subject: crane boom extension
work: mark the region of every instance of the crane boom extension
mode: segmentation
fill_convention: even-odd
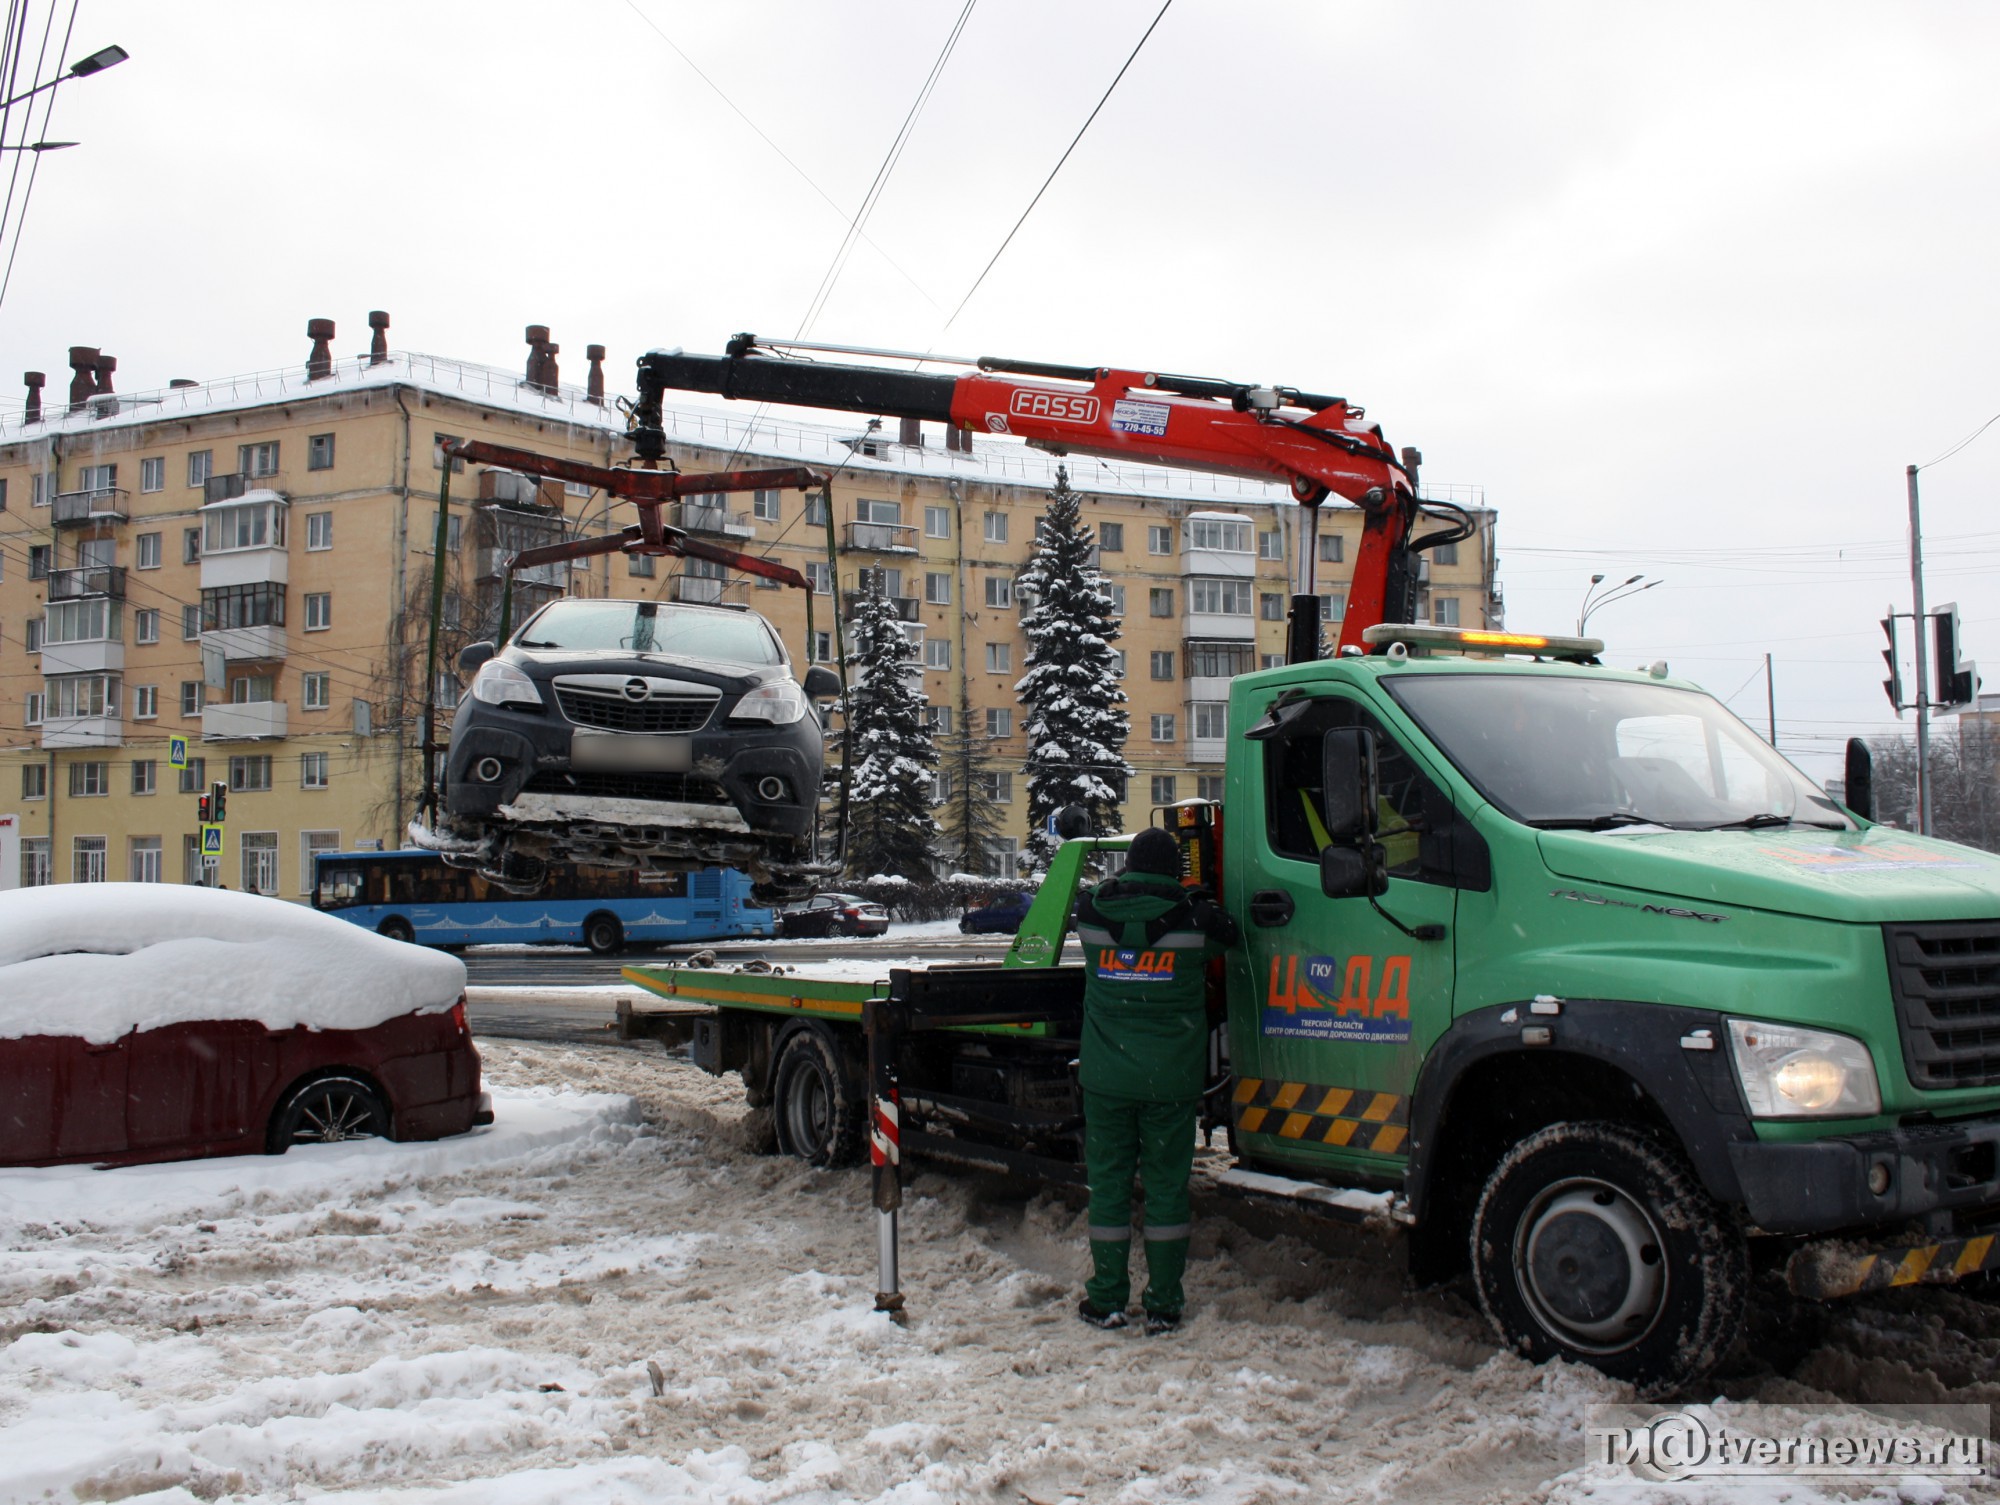
[[[937,421],[971,432],[1013,436],[1042,449],[1281,481],[1307,511],[1287,655],[1294,663],[1318,655],[1318,600],[1313,581],[1317,507],[1331,494],[1364,511],[1363,533],[1337,647],[1363,649],[1362,631],[1383,621],[1409,621],[1416,611],[1416,550],[1463,533],[1410,538],[1418,514],[1414,450],[1398,457],[1360,408],[1340,398],[1152,372],[980,358],[975,371],[957,376],[760,355],[754,336],[738,335],[721,357],[659,350],[641,357],[631,436],[641,460],[665,455],[661,400],[667,390],[708,392],[735,399]]]

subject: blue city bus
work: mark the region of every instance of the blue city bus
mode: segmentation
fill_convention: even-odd
[[[714,868],[640,881],[630,872],[551,863],[545,885],[533,896],[519,897],[485,881],[474,871],[449,866],[433,851],[402,850],[321,854],[316,861],[313,907],[395,939],[444,948],[487,943],[581,943],[597,954],[614,954],[628,943],[701,942],[741,937],[764,938],[775,934],[773,911],[750,903],[751,879],[737,870]]]

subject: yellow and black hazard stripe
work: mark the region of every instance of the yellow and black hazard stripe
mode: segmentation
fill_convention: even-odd
[[[1787,1268],[1787,1281],[1795,1293],[1809,1298],[1825,1300],[1910,1285],[1948,1283],[2000,1267],[2000,1236],[1983,1235],[1889,1249],[1853,1256],[1821,1246],[1808,1246],[1794,1255]]]
[[[1410,1098],[1398,1094],[1315,1084],[1245,1078],[1238,1080],[1231,1103],[1238,1132],[1265,1134],[1298,1141],[1406,1156]]]

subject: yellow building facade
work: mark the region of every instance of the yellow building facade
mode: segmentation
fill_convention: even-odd
[[[316,852],[399,844],[421,789],[425,652],[445,437],[476,438],[605,465],[627,458],[621,418],[585,390],[479,366],[378,350],[373,356],[136,395],[91,393],[0,423],[0,884],[104,880],[203,881],[197,795],[227,785],[222,852],[208,878],[294,899],[309,895]],[[1174,799],[1219,793],[1228,679],[1281,660],[1300,514],[1281,489],[1255,482],[1045,455],[1001,440],[690,407],[667,410],[670,456],[684,472],[801,463],[831,476],[829,498],[793,491],[696,497],[668,511],[677,526],[799,568],[815,586],[814,599],[683,560],[609,557],[533,571],[516,585],[515,615],[558,592],[742,604],[771,618],[800,662],[832,658],[835,609],[871,579],[897,600],[940,727],[973,726],[1007,833],[987,856],[988,871],[1006,874],[1025,839],[1024,712],[1013,694],[1027,651],[1015,587],[1060,462],[1098,534],[1101,566],[1117,607],[1130,728],[1126,825]],[[442,742],[459,688],[456,650],[494,626],[503,558],[529,544],[613,530],[634,520],[628,503],[462,463],[448,478],[445,631],[435,691]],[[1479,523],[1476,537],[1433,555],[1422,610],[1440,624],[1496,625],[1494,514],[1457,495]],[[1330,616],[1344,607],[1360,516],[1331,507],[1322,513],[1317,574]]]

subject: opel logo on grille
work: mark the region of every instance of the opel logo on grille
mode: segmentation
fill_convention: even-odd
[[[622,688],[623,695],[629,700],[634,702],[648,700],[651,692],[647,681],[637,676],[627,680]]]

